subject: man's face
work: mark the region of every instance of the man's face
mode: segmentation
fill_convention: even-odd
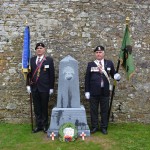
[[[96,51],[95,54],[95,56],[97,60],[101,60],[104,59],[104,53],[105,55],[104,51]]]
[[[38,46],[36,50],[36,54],[39,56],[41,56],[45,54],[45,48],[41,47],[43,46]]]

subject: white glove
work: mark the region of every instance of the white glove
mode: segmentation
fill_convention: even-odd
[[[85,92],[85,95],[86,99],[90,99],[90,92]]]
[[[118,73],[116,73],[115,75],[114,73],[114,78],[116,81],[120,81],[121,77],[122,76]]]
[[[50,96],[52,93],[53,95],[53,91],[55,90],[51,89],[49,91]]]
[[[31,92],[31,87],[30,86],[26,86],[26,88],[29,95]]]

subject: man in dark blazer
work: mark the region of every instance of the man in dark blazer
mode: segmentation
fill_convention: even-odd
[[[45,45],[42,43],[37,43],[35,48],[36,52],[36,56],[32,57],[30,61],[31,69],[31,71],[29,75],[30,80],[30,84],[29,82],[27,88],[28,93],[32,92],[33,103],[34,107],[34,111],[36,120],[36,127],[33,131],[33,134],[42,130],[45,132],[47,131],[48,127],[48,108],[49,94],[50,96],[53,92],[54,86],[54,77],[55,79],[54,70],[54,66],[53,59],[50,57],[46,57],[45,54]]]
[[[101,131],[103,134],[107,134],[108,118],[109,101],[110,91],[110,75],[113,79],[115,74],[115,76],[116,80],[120,80],[120,75],[117,73],[116,75],[115,72],[113,61],[104,59],[105,52],[104,51],[104,47],[102,46],[97,46],[95,50],[94,49],[96,60],[92,62],[89,62],[87,68],[85,78],[85,95],[86,99],[89,99],[90,104],[91,124],[91,133],[95,133],[98,129],[98,114],[99,104],[100,106],[100,112],[101,118],[100,127]]]

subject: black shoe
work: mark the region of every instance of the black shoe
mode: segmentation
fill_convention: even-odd
[[[106,134],[104,135],[108,134],[107,130],[104,128],[101,129],[102,134]]]
[[[47,129],[48,131],[47,127],[44,127],[43,130],[44,133],[47,133]]]
[[[98,129],[97,128],[93,128],[90,132],[92,134],[98,131]]]
[[[38,127],[34,129],[33,129],[32,133],[36,133],[43,130],[41,129],[43,128],[38,128]]]

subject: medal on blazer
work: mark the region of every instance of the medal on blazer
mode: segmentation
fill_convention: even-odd
[[[41,76],[40,75],[40,67],[37,72],[37,77]]]
[[[110,85],[110,80],[108,75],[106,71],[104,70],[106,69],[103,69],[101,70],[103,74],[104,74],[107,79]],[[99,69],[99,62],[96,60],[94,61],[95,63],[98,67]],[[100,71],[100,73],[101,73],[101,72]]]
[[[97,67],[91,67],[91,72],[99,72],[99,68]]]
[[[40,63],[35,70],[31,79],[30,84],[38,83],[36,82],[38,81],[40,74],[40,70],[43,63],[46,59],[45,55],[44,57]],[[37,81],[33,82],[33,79],[36,74],[36,80]]]

